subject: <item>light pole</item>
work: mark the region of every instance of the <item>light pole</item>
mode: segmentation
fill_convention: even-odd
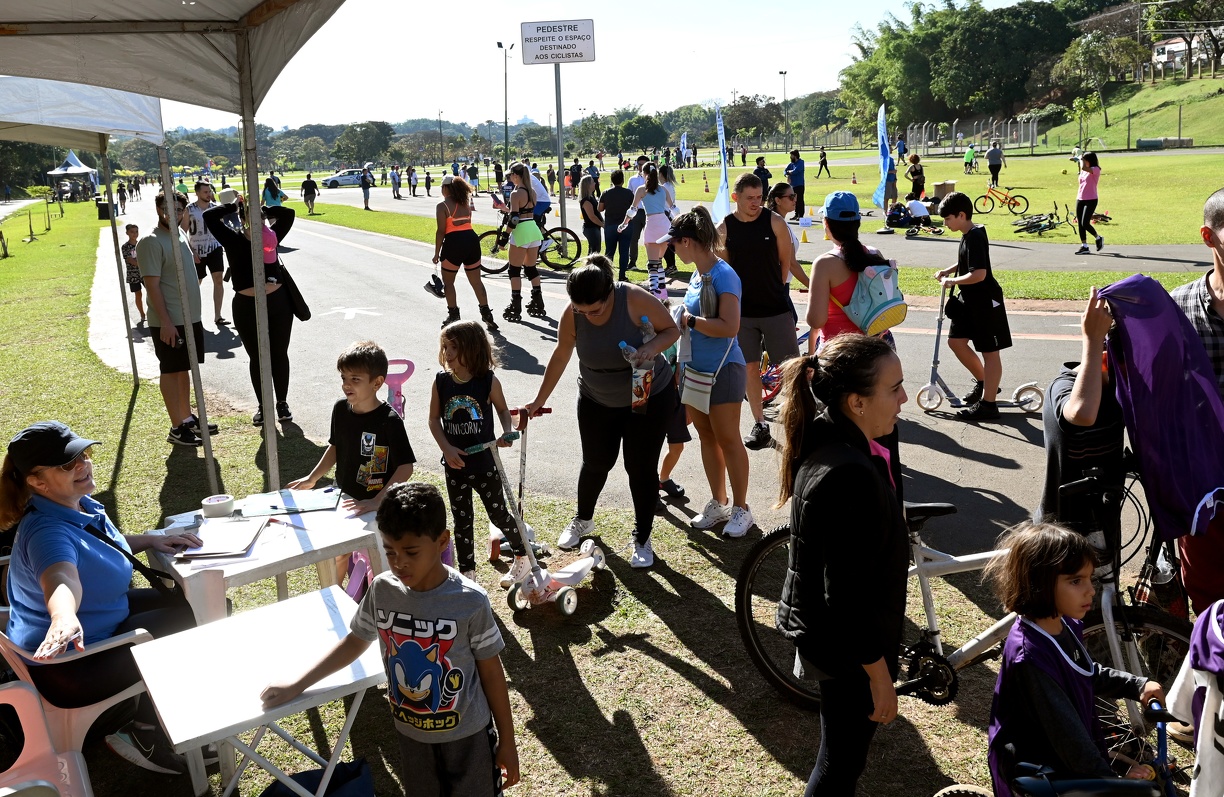
[[[512,42],[508,47],[504,46],[502,42],[498,40],[497,44],[498,48],[503,49],[505,58],[504,83],[504,139],[503,160],[508,162],[509,158],[508,141],[508,63],[510,56],[510,52],[514,46]]]
[[[787,71],[778,71],[782,77],[783,85],[783,93],[784,97],[783,102],[786,150],[790,152],[790,133],[786,93],[786,79]]]
[[[438,113],[439,144],[439,162],[444,165],[443,139],[441,109],[440,109]]]

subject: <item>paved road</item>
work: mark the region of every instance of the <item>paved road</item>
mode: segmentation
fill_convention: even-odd
[[[282,253],[315,313],[311,322],[296,324],[291,349],[293,372],[290,399],[297,423],[314,441],[326,440],[330,409],[339,394],[333,358],[346,343],[368,337],[379,341],[392,357],[410,357],[419,369],[406,386],[408,429],[422,467],[439,472],[438,453],[424,425],[439,328],[445,305],[421,288],[431,270],[429,245],[299,219]],[[950,500],[962,506],[962,516],[935,524],[934,540],[955,550],[977,550],[989,545],[999,526],[1020,521],[1038,500],[1043,468],[1041,417],[1008,410],[1002,423],[974,426],[919,411],[911,399],[929,376],[936,313],[915,307],[897,335],[911,398],[902,418],[903,458],[907,465],[906,496],[911,500]],[[1045,383],[1063,361],[1078,357],[1078,318],[1074,313],[1014,312],[1012,322],[1016,345],[1004,355],[1006,391],[1027,380]],[[579,448],[574,419],[576,365],[572,364],[550,402],[556,411],[536,426],[539,443],[529,471],[530,488],[555,496],[574,496]],[[533,398],[555,338],[555,320],[530,318],[526,324],[504,324],[498,337],[504,364],[501,374],[509,401],[520,403]],[[101,230],[91,318],[91,346],[107,364],[126,370],[129,363],[120,310],[109,230]],[[255,409],[241,343],[228,328],[217,332],[207,320],[205,384],[245,412]],[[782,514],[770,508],[776,494],[777,454],[752,451],[750,502],[762,528],[782,521]],[[682,458],[676,478],[688,488],[696,512],[707,497],[696,443]],[[605,505],[629,505],[628,487],[621,471],[611,475],[603,499]],[[564,304],[561,280],[549,275],[544,286],[546,303],[554,317]],[[499,315],[510,296],[504,276],[487,280],[491,300]],[[964,390],[968,378],[944,348],[944,375],[957,389]],[[121,220],[152,226],[152,203],[136,203]],[[141,374],[156,374],[150,341],[138,332]],[[460,303],[467,317],[475,316],[475,302],[466,287],[459,286]],[[282,482],[298,475],[285,473]]]

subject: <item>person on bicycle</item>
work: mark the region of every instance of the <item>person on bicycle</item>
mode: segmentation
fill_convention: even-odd
[[[779,506],[790,500],[791,558],[776,616],[777,629],[797,646],[796,676],[821,680],[820,749],[804,794],[852,795],[866,764],[870,742],[879,724],[893,722],[899,713],[895,689],[905,612],[909,555],[905,517],[894,487],[900,481],[899,462],[872,440],[892,433],[906,398],[901,361],[885,341],[862,335],[841,335],[829,341],[818,355],[792,359],[783,366],[785,402]],[[870,566],[864,566],[864,551],[870,551]]]
[[[1023,762],[1052,768],[1060,778],[1117,778],[1104,754],[1105,743],[1096,715],[1096,698],[1165,702],[1160,683],[1094,663],[1083,642],[1083,618],[1091,608],[1095,589],[1091,580],[1098,558],[1083,534],[1055,525],[1025,523],[1006,532],[996,546],[1009,552],[993,561],[985,568],[1005,609],[1020,615],[1007,636],[991,709],[988,758],[996,797],[1010,797],[1014,766]],[[1155,775],[1147,765],[1135,765],[1126,772],[1128,779],[1151,779]]]
[[[521,295],[521,276],[524,272],[532,285],[532,297],[527,307],[528,315],[543,317],[545,310],[542,296],[541,281],[536,264],[543,235],[542,230],[536,221],[533,209],[537,207],[538,195],[533,185],[539,182],[533,179],[526,162],[517,162],[510,167],[509,178],[514,187],[510,197],[507,213],[510,217],[509,223],[513,230],[510,237],[509,264],[508,272],[512,291],[511,303],[504,309],[503,318],[513,322],[521,321],[522,304]]]
[[[970,174],[976,167],[976,156],[975,145],[971,142],[968,146],[964,156],[964,174]]]

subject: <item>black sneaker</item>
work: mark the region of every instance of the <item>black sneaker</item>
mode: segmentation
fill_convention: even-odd
[[[1095,239],[1095,247],[1098,252],[1103,249],[1104,241],[1102,236],[1097,236]]]
[[[1000,413],[996,402],[979,401],[969,408],[959,411],[955,417],[960,420],[970,421],[995,420],[1000,418]]]
[[[684,497],[685,491],[683,487],[678,484],[672,479],[660,482],[659,489],[665,493],[672,499],[678,499]]]
[[[252,425],[256,427],[262,427],[263,425],[262,407],[255,411],[252,417]]]
[[[202,445],[202,441],[193,429],[184,424],[173,428],[168,432],[167,441],[177,445],[192,447],[197,447]]]
[[[182,424],[198,434],[199,428],[199,424],[198,417],[193,414]],[[210,422],[208,424],[208,430],[211,435],[216,435],[218,432],[218,427],[216,423]]]
[[[293,416],[288,404],[282,401],[283,402],[277,402],[276,406],[277,420],[281,422],[290,422],[293,420]]]
[[[773,441],[770,433],[770,429],[768,424],[764,422],[755,422],[748,436],[744,438],[744,446],[750,450],[760,450],[771,446]]]
[[[974,386],[968,394],[960,399],[962,404],[967,407],[970,407],[981,402],[984,397],[984,383],[979,381],[975,381]],[[996,395],[1001,394],[1001,388],[996,388]]]
[[[665,265],[664,272],[664,277],[671,278],[678,274],[678,268],[675,264]]]
[[[134,723],[128,723],[124,728],[105,737],[105,741],[111,751],[133,764],[153,772],[172,775],[181,775],[187,772],[187,764],[183,756],[174,753],[164,735],[156,729],[150,730],[137,729]]]

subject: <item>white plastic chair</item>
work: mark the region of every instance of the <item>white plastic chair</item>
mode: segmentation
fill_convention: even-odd
[[[24,744],[21,754],[12,767],[0,774],[0,788],[0,795],[21,795],[25,797],[92,797],[92,790],[83,757],[79,751],[56,753],[41,706],[43,702],[36,690],[28,684],[14,682],[0,686],[0,704],[10,705],[16,710],[24,735]]]
[[[97,703],[82,707],[68,709],[55,706],[38,695],[54,750],[61,752],[82,752],[85,736],[99,716],[111,707],[147,691],[143,681],[138,681],[130,687]],[[151,634],[142,629],[137,629],[88,646],[85,651],[71,650],[53,659],[57,664],[92,655],[109,649],[152,640]],[[38,694],[30,677],[27,662],[33,660],[33,652],[20,649],[8,638],[6,633],[0,630],[0,653],[22,682],[29,685]],[[10,607],[0,607],[0,628],[7,630]],[[0,557],[0,565],[8,564],[9,557]]]

